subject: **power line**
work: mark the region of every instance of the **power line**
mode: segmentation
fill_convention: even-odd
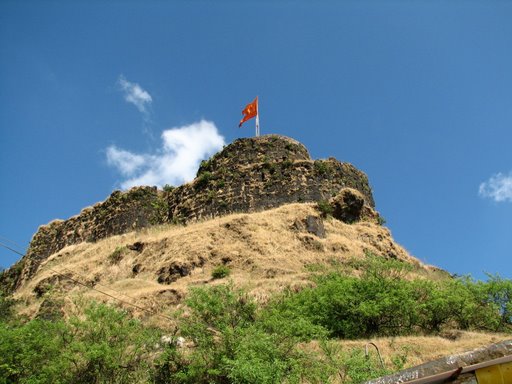
[[[137,300],[138,299],[131,296],[130,296],[125,293],[115,289],[99,283],[95,283],[95,286],[98,286],[103,287],[109,290],[113,291],[122,295],[133,300]],[[75,272],[68,268],[60,266],[60,269],[69,271],[71,273],[76,274],[82,278],[84,279],[84,277],[79,275]]]
[[[19,248],[26,248],[9,239],[2,236],[0,236],[0,240],[1,239]]]
[[[24,254],[16,250],[1,242],[0,241],[0,246],[2,246],[7,249],[23,257],[24,256],[25,256]]]
[[[97,292],[107,296],[119,302],[133,307],[151,314],[164,318],[168,320],[175,321],[172,318],[155,312],[155,311],[142,307],[119,298],[112,295],[108,293],[95,288],[84,283],[68,275],[62,273],[48,266],[47,269],[58,275],[68,279],[80,285]],[[23,257],[25,255],[17,250],[10,247],[2,242],[0,242],[0,246],[1,246]],[[67,268],[63,268],[82,278],[79,274]],[[122,294],[135,300],[137,300],[127,295]],[[113,291],[119,292],[113,289]]]

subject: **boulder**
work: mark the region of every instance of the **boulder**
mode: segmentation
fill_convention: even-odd
[[[366,203],[365,196],[358,190],[351,188],[342,188],[338,194],[329,200],[330,205],[332,209],[332,213],[333,217],[346,223],[352,223],[360,221],[374,221],[378,222],[379,216],[377,212],[370,206]]]

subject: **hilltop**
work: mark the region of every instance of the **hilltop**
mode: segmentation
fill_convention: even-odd
[[[420,262],[411,256],[393,240],[388,229],[379,224],[383,221],[375,209],[373,197],[367,176],[352,165],[335,159],[313,160],[304,146],[293,139],[276,135],[236,140],[221,151],[202,163],[193,182],[175,188],[137,187],[125,192],[115,191],[104,201],[84,209],[77,215],[65,220],[56,220],[40,227],[33,237],[26,256],[2,275],[3,288],[29,302],[38,303],[46,285],[58,290],[63,283],[69,289],[69,281],[55,273],[55,269],[62,268],[63,274],[75,273],[74,278],[85,277],[90,282],[128,288],[130,295],[146,297],[167,295],[169,284],[178,297],[183,297],[188,284],[207,282],[210,270],[220,264],[229,265],[233,270],[233,279],[265,290],[300,283],[308,265],[339,262],[370,253],[400,260],[420,266]],[[329,212],[336,218],[325,219]],[[422,267],[426,271],[435,269]]]
[[[9,292],[16,290],[23,282],[32,278],[42,261],[67,246],[84,242],[96,242],[107,237],[166,223],[185,224],[238,212],[254,212],[280,206],[287,203],[327,201],[340,193],[342,189],[349,188],[357,192],[349,194],[353,206],[344,213],[340,211],[338,215],[348,221],[357,220],[359,216],[378,221],[379,216],[374,210],[374,202],[367,176],[349,163],[343,163],[332,158],[325,160],[312,160],[306,148],[295,140],[277,135],[267,135],[255,138],[238,139],[208,160],[202,163],[194,180],[190,183],[174,188],[169,186],[160,191],[155,187],[136,187],[126,192],[114,191],[105,201],[84,209],[77,215],[66,220],[56,220],[40,227],[33,237],[25,257],[3,275],[2,284]]]

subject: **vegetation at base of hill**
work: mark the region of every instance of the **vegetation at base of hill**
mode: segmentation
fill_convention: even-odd
[[[158,341],[159,331],[144,326],[138,321],[129,317],[126,312],[102,304],[92,303],[86,307],[83,316],[70,318],[68,322],[37,319],[24,322],[20,319],[13,318],[0,322],[0,383],[90,383],[94,382],[109,383],[135,383],[147,381],[148,372],[151,368],[154,345]]]
[[[10,320],[14,315],[13,307],[15,303],[13,299],[8,296],[6,296],[1,290],[0,293],[0,322],[4,322]]]
[[[243,290],[235,288],[232,283],[191,289],[182,310],[173,315],[178,326],[169,343],[162,343],[163,330],[152,328],[134,319],[125,311],[94,302],[77,306],[86,308],[83,313],[65,320],[23,319],[13,313],[14,300],[0,295],[0,383],[213,383],[323,383],[335,380],[342,383],[358,383],[402,369],[407,360],[407,353],[388,356],[391,362],[384,368],[373,354],[369,359],[361,349],[341,349],[335,341],[339,338],[357,338],[394,335],[435,334],[444,329],[460,329],[510,332],[512,324],[512,281],[491,275],[487,282],[475,281],[467,277],[437,281],[406,278],[409,269],[408,264],[369,255],[365,261],[353,261],[350,267],[358,269],[361,276],[355,277],[345,273],[342,265],[334,265],[329,272],[312,269],[313,286],[297,292],[287,291],[272,298],[268,304],[260,305]]]
[[[181,334],[187,340],[194,340],[195,347],[187,354],[181,353],[175,348],[170,348],[164,356],[157,371],[157,382],[162,383],[279,383],[285,381],[291,383],[307,382],[318,383],[326,382],[334,368],[317,354],[300,347],[300,343],[323,337],[324,333],[322,328],[302,319],[271,309],[261,309],[244,291],[235,289],[232,285],[220,285],[205,289],[193,289],[186,303],[190,311],[181,321]]]
[[[490,275],[487,282],[475,281],[468,277],[463,277],[438,281],[419,279],[409,280],[405,276],[411,265],[370,255],[362,266],[362,275],[357,277],[335,272],[314,276],[315,287],[305,289],[298,293],[288,292],[275,302],[277,310],[294,312],[296,316],[303,316],[314,324],[322,326],[328,333],[330,337],[349,339],[420,334],[434,334],[445,328],[465,330],[476,330],[494,332],[508,332],[512,330],[512,281],[501,278],[497,275]]]

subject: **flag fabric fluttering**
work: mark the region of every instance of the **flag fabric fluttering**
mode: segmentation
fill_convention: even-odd
[[[257,117],[258,113],[258,97],[256,97],[253,102],[252,102],[245,107],[242,112],[244,116],[240,122],[238,127],[241,127],[243,123],[252,118]]]

